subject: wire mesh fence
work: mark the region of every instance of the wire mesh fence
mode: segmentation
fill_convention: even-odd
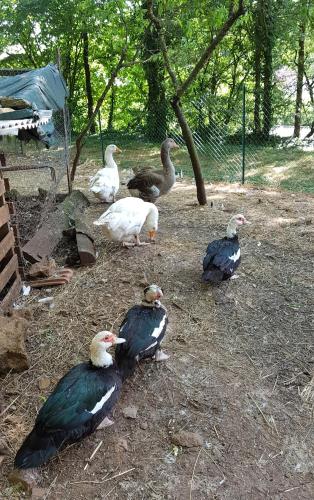
[[[38,129],[24,129],[21,137],[19,130],[15,135],[0,135],[1,168],[3,176],[9,180],[10,189],[9,196],[14,201],[20,230],[22,244],[29,240],[33,235],[38,227],[44,222],[55,208],[58,201],[60,191],[66,192],[68,187],[67,178],[68,173],[70,141],[71,137],[69,115],[66,105],[62,110],[52,113],[52,118],[45,130],[47,139],[42,140]],[[12,76],[26,71],[24,70],[10,70],[9,75],[7,70],[0,70],[0,76]]]
[[[261,187],[269,187],[314,192],[313,158],[314,136],[305,139],[310,130],[309,126],[301,127],[300,139],[293,138],[294,109],[283,118],[275,109],[267,109],[261,105],[257,115],[254,92],[242,85],[231,95],[216,97],[207,93],[198,98],[183,102],[183,108],[192,133],[199,157],[205,182],[243,182]],[[166,112],[167,129],[165,135],[173,137],[180,146],[180,150],[175,153],[174,162],[178,174],[193,177],[193,172],[188,152],[179,125],[169,104],[167,109],[160,112],[160,116],[154,117],[154,123],[161,124],[156,133],[156,141],[150,127],[148,140],[144,130],[147,124],[145,112],[134,127],[134,123],[123,131],[103,131],[104,148],[108,143],[116,143],[124,148],[125,153],[120,160],[121,167],[126,169],[139,168],[143,166],[160,167],[159,153],[160,141],[160,131],[164,129],[164,112]],[[314,119],[309,111],[306,117],[308,124]],[[95,137],[95,147],[100,149],[101,143]]]

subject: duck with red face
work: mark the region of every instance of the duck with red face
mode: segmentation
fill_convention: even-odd
[[[38,413],[33,430],[25,439],[15,458],[15,467],[19,469],[35,469],[46,462],[57,453],[59,449],[65,445],[79,440],[92,433],[97,429],[113,423],[108,417],[119,397],[122,381],[119,370],[112,357],[107,351],[111,346],[125,342],[124,338],[118,337],[107,331],[101,331],[93,338],[90,348],[90,361],[75,366],[61,379]]]
[[[115,358],[122,375],[123,380],[132,375],[138,362],[143,359],[152,358],[158,361],[166,360],[169,356],[161,350],[161,343],[165,335],[168,322],[168,317],[166,309],[160,301],[163,295],[161,288],[154,284],[144,288],[144,298],[141,304],[133,306],[127,313],[119,329],[119,335],[123,337],[126,341],[123,345],[117,346]]]
[[[231,218],[227,227],[226,237],[216,240],[215,240],[208,245],[205,256],[203,260],[203,269],[202,280],[206,283],[218,283],[224,280],[231,278],[240,264],[241,258],[240,247],[237,233],[237,229],[243,225],[251,223],[241,214],[237,214]]]

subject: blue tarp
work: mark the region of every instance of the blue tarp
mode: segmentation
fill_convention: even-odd
[[[50,64],[45,67],[14,76],[4,77],[0,78],[0,96],[19,98],[28,102],[31,106],[33,110],[50,110],[57,111],[63,109],[66,97],[68,96],[68,91],[63,78],[55,65]]]
[[[45,67],[13,76],[5,77],[0,78],[0,106],[1,104],[1,97],[20,99],[24,101],[21,106],[15,107],[16,111],[10,112],[14,115],[9,117],[4,114],[2,119],[20,119],[22,110],[17,108],[24,107],[24,112],[33,115],[35,122],[38,117],[37,111],[44,110],[60,111],[64,108],[65,100],[68,95],[68,91],[64,80],[62,76],[55,65],[50,64]],[[54,137],[54,127],[52,122],[45,125],[39,125],[35,128],[19,130],[18,137],[19,139],[27,141],[31,139],[43,141],[48,148],[55,142]],[[14,109],[14,100],[10,105],[10,98],[5,105]]]

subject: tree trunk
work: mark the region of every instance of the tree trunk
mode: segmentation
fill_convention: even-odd
[[[172,107],[176,115],[179,124],[181,128],[183,137],[185,141],[189,154],[194,173],[196,183],[197,191],[197,198],[200,205],[206,205],[207,203],[205,187],[200,164],[197,152],[193,138],[192,133],[184,115],[180,102],[175,96],[171,102]]]
[[[303,89],[303,81],[305,58],[305,24],[303,21],[300,25],[299,47],[298,50],[297,75],[296,101],[295,111],[294,130],[293,137],[300,138],[301,122],[302,95]]]
[[[146,124],[146,134],[149,140],[156,141],[162,141],[166,138],[167,124],[167,107],[164,88],[163,85],[163,72],[159,61],[152,61],[144,64],[144,69],[146,78],[148,85],[147,117]]]
[[[262,0],[263,14],[264,37],[263,50],[264,59],[263,76],[263,138],[268,140],[272,124],[272,89],[273,67],[273,46],[274,34],[273,17],[272,0]]]
[[[91,82],[91,78],[89,60],[89,41],[87,32],[82,32],[83,46],[83,58],[85,77],[85,85],[87,101],[88,115],[89,120],[93,113],[93,99]],[[96,132],[95,126],[95,122],[93,122],[90,127],[90,131],[92,134]]]
[[[114,83],[112,86],[110,100],[110,107],[107,125],[107,130],[108,132],[112,132],[113,130],[114,110],[115,105],[116,89],[114,85]]]
[[[255,24],[254,43],[255,46],[254,51],[254,80],[255,78],[254,87],[254,126],[253,131],[254,135],[259,136],[261,135],[261,119],[260,115],[261,101],[261,65],[262,53],[261,48],[260,25],[260,18],[256,10],[256,20]]]
[[[148,16],[154,24],[157,32],[164,61],[164,65],[167,70],[175,90],[175,94],[171,102],[173,108],[182,131],[189,153],[194,173],[197,191],[197,199],[201,205],[205,205],[207,201],[203,178],[197,152],[191,131],[186,120],[180,104],[180,99],[196,79],[200,72],[206,65],[210,59],[215,49],[227,34],[237,19],[245,13],[243,0],[239,0],[237,9],[233,10],[233,3],[230,4],[231,8],[228,17],[204,50],[185,80],[181,83],[171,65],[161,21],[154,12],[153,0],[147,0],[146,5]]]
[[[162,62],[160,60],[146,61],[143,66],[144,71],[148,86],[147,112],[146,127],[146,134],[149,140],[156,141],[162,141],[166,138],[167,128],[167,105],[164,84],[164,71]],[[144,59],[149,59],[152,55],[160,53],[160,49],[158,45],[158,34],[154,26],[148,26],[145,31],[143,39],[144,47]],[[147,2],[144,2],[143,7],[147,9]]]
[[[310,138],[313,134],[314,136],[314,121],[312,121],[310,128],[310,130],[306,136],[304,137],[306,138]]]

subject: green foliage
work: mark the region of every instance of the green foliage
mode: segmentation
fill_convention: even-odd
[[[113,114],[113,128],[121,130],[145,130],[151,121],[155,124],[146,113],[165,113],[160,91],[157,95],[157,104],[152,102],[151,86],[149,72],[141,60],[149,58],[152,79],[156,70],[156,81],[168,100],[172,94],[172,87],[163,67],[157,39],[155,50],[144,50],[143,42],[149,26],[144,0],[2,0],[0,6],[0,52],[8,51],[11,55],[2,60],[2,67],[39,67],[56,60],[57,49],[60,53],[63,73],[70,91],[70,107],[73,129],[78,132],[86,121],[87,111],[82,48],[82,31],[87,31],[89,39],[89,60],[94,104],[100,96],[123,47],[127,46],[127,66],[122,69],[115,82],[115,94]],[[190,102],[203,96],[208,96],[204,117],[209,113],[212,99],[221,111],[220,117],[229,122],[241,110],[241,89],[244,81],[248,92],[248,121],[252,121],[254,101],[254,31],[256,11],[261,5],[267,6],[268,23],[272,30],[258,33],[262,45],[268,41],[262,37],[271,36],[271,46],[273,71],[271,100],[273,123],[292,124],[294,115],[296,56],[298,47],[299,21],[306,16],[307,26],[305,45],[305,56],[306,71],[311,82],[314,76],[313,4],[306,0],[258,0],[247,3],[247,14],[239,19],[222,42],[189,90],[184,103],[189,108]],[[185,79],[199,58],[204,48],[215,34],[228,15],[229,3],[224,0],[156,0],[154,4],[158,15],[163,21],[170,62],[181,80]],[[306,91],[303,109],[303,124],[310,124],[313,119],[312,107]],[[102,127],[107,127],[111,103],[108,96],[102,107]],[[13,54],[11,48],[18,45],[23,53]],[[197,113],[191,105],[190,114]],[[239,125],[234,122],[234,132]],[[137,59],[137,64],[128,64]]]

